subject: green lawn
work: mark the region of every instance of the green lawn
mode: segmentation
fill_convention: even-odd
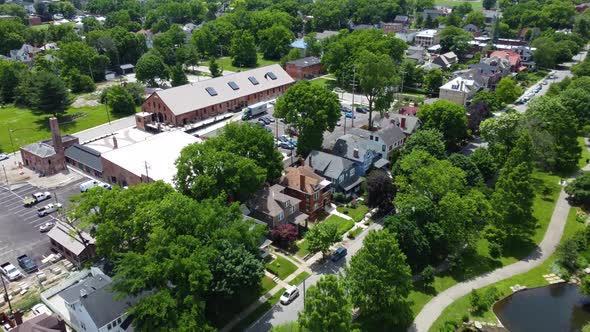
[[[335,80],[322,77],[311,80],[310,79],[311,84],[332,89],[338,86],[335,84],[337,83]]]
[[[12,151],[8,129],[13,129],[12,138],[15,151],[21,146],[51,137],[48,120],[50,115],[23,108],[9,106],[0,108],[0,151],[8,152]],[[86,129],[105,123],[108,121],[104,105],[93,107],[71,108],[59,117],[61,133],[66,134],[77,132]],[[115,115],[109,114],[111,120],[118,119]]]
[[[465,2],[470,3],[472,7],[474,10],[478,10],[482,8],[482,1],[468,1],[448,0],[435,0],[435,5],[444,5],[452,7],[460,4]]]
[[[247,316],[230,331],[234,332],[238,332],[243,331],[248,327],[266,312],[272,308],[272,306],[279,302],[280,297],[285,290],[285,288],[282,288],[277,292],[264,303]]]
[[[336,224],[337,226],[339,235],[343,235],[345,233],[354,226],[354,222],[353,220],[349,220],[339,217],[335,215],[329,215],[331,216],[326,219],[321,223]]]
[[[357,222],[361,221],[369,210],[367,206],[363,204],[359,203],[358,203],[356,207],[356,208],[347,207],[341,206],[342,207],[337,207],[337,211],[341,213],[345,214],[351,217],[356,222]]]
[[[359,227],[355,229],[348,233],[348,236],[352,238],[356,238],[363,230],[364,229]]]
[[[429,301],[437,294],[457,283],[493,270],[513,263],[527,256],[543,238],[552,214],[560,189],[558,176],[539,172],[534,172],[533,178],[536,195],[533,204],[533,214],[538,221],[538,226],[535,232],[529,240],[515,243],[509,248],[505,248],[504,256],[494,260],[489,254],[486,239],[479,239],[475,254],[464,256],[464,267],[451,272],[447,272],[437,276],[432,286],[428,289],[424,289],[417,287],[411,291],[409,298],[413,303],[411,308],[416,316],[425,304]]]
[[[297,266],[290,261],[285,258],[278,255],[276,259],[266,264],[266,269],[272,273],[276,275],[283,280],[295,271],[297,270]]]
[[[308,253],[309,255],[309,250],[307,241],[304,238],[302,241],[297,244],[297,256],[301,257],[305,257]]]
[[[483,291],[491,287],[496,287],[503,296],[509,295],[511,291],[509,287],[518,284],[531,288],[532,287],[544,286],[548,284],[542,276],[549,273],[553,273],[551,267],[555,261],[555,255],[552,255],[541,265],[527,272],[496,283],[481,289]],[[446,308],[431,328],[430,331],[439,331],[445,322],[450,320],[459,321],[463,315],[467,313],[470,306],[469,301],[469,294],[462,297]],[[573,207],[569,213],[563,235],[562,240],[569,238],[579,230],[583,229],[583,224],[576,221],[576,211]],[[471,319],[481,321],[495,322],[496,320],[491,308],[479,317],[472,316]]]
[[[585,160],[590,159],[590,153],[588,150],[588,148],[585,143],[584,137],[579,137],[578,140],[578,142],[580,146],[582,149],[582,154],[578,164],[579,168],[583,168],[587,164]]]
[[[269,65],[279,63],[279,61],[272,60],[268,60],[264,59],[262,53],[258,53],[258,62],[256,67],[236,67],[232,65],[231,57],[224,57],[216,59],[219,66],[222,70],[237,71],[245,70]],[[201,64],[204,66],[209,66],[209,61],[206,61]]]
[[[310,275],[308,272],[304,271],[299,274],[290,282],[288,283],[291,285],[298,285],[303,282],[303,280],[310,276]]]

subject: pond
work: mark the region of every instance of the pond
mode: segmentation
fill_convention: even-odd
[[[576,285],[560,284],[526,290],[515,293],[494,304],[493,311],[505,327],[512,332],[555,332],[580,331],[582,327],[590,321],[590,298],[580,294]]]

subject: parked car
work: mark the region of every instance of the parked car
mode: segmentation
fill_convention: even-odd
[[[112,189],[111,185],[97,180],[90,180],[80,184],[80,190],[81,192],[85,192],[94,187],[100,186],[101,187],[108,190]]]
[[[331,261],[335,262],[339,260],[347,255],[347,250],[348,249],[340,247],[342,248],[337,248],[333,253],[331,257]]]
[[[40,208],[37,210],[38,214],[39,217],[43,217],[57,211],[62,208],[62,204],[60,203],[50,203],[45,206]]]
[[[356,107],[356,112],[364,114],[368,113],[369,110],[368,107],[362,106],[358,107]]]
[[[275,119],[271,117],[267,116],[265,116],[266,119],[272,123],[276,122],[275,121]]]
[[[285,149],[289,150],[293,150],[295,147],[291,144],[287,142],[280,142],[279,145],[279,147]]]
[[[26,254],[18,257],[17,258],[18,263],[21,268],[27,273],[30,273],[35,271],[39,269],[38,268],[34,261],[27,255]]]
[[[47,232],[52,229],[55,225],[56,224],[55,221],[50,221],[43,224],[39,227],[40,232],[45,233],[43,232]]]
[[[342,125],[340,121],[339,120],[336,124],[336,126],[340,127]]]
[[[6,277],[9,281],[14,281],[19,279],[24,276],[22,274],[15,266],[8,262],[4,263],[4,264],[0,265],[0,270]]]
[[[40,202],[48,199],[52,197],[50,192],[38,192],[31,195],[32,196],[27,196],[23,199],[23,203],[25,207],[30,207]]]
[[[348,118],[355,119],[356,117],[352,112],[348,112],[345,114],[346,118]]]
[[[340,110],[341,108],[341,112],[348,113],[346,112],[350,112],[353,110],[349,107],[344,105],[341,105]]]
[[[269,125],[271,122],[268,118],[264,117],[260,117],[259,119],[258,117],[258,122],[263,123],[266,125]]]
[[[297,287],[295,286],[290,286],[289,288],[285,290],[285,292],[281,295],[280,300],[281,304],[286,305],[290,304],[293,300],[299,296],[299,291]]]
[[[0,153],[0,161],[5,160],[9,158],[9,155],[4,153]]]

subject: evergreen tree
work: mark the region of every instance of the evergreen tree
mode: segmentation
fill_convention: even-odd
[[[209,69],[210,73],[213,78],[218,77],[222,75],[222,71],[216,61],[215,57],[211,57],[209,64]]]
[[[68,91],[63,80],[59,77],[52,73],[46,72],[39,72],[34,75],[31,98],[32,106],[37,109],[46,113],[56,116],[64,112],[70,103]]]

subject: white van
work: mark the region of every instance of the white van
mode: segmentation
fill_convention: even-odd
[[[111,188],[111,185],[95,180],[90,180],[80,184],[80,190],[81,192],[85,192],[94,187],[99,186],[100,186],[108,190],[112,189]]]
[[[291,286],[287,289],[286,289],[282,296],[281,295],[280,300],[281,304],[287,305],[293,301],[293,300],[299,296],[299,291],[297,287],[295,286]]]

